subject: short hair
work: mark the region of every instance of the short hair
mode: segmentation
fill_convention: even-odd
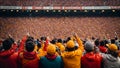
[[[31,41],[27,42],[26,41],[25,48],[28,52],[32,52],[34,50],[34,46],[35,47],[33,42]]]
[[[111,43],[114,44],[115,43],[115,39],[111,39]]]
[[[103,39],[101,42],[100,40],[100,46],[105,46],[105,43]]]
[[[9,39],[5,39],[2,44],[3,46],[4,51],[5,50],[9,50],[11,47],[13,43],[11,40],[12,39],[7,38]]]
[[[26,43],[30,41],[34,42],[34,38],[31,36],[29,36],[26,41]]]
[[[57,40],[56,39],[52,39],[54,40],[50,41],[50,43],[55,44],[56,44]]]
[[[62,43],[63,42],[62,39],[58,39],[57,42]]]
[[[99,46],[100,43],[99,40],[95,40],[95,42],[94,42],[96,46]]]
[[[41,41],[45,41],[46,40],[46,36],[45,38],[44,36],[40,38]]]

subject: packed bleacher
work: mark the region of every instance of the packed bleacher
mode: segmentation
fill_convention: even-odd
[[[120,6],[120,0],[0,0],[0,5],[3,6]]]
[[[24,17],[8,18],[10,17],[6,18],[2,17],[0,19],[1,23],[0,21],[0,32],[1,38],[4,38],[8,35],[6,34],[10,34],[17,40],[19,40],[22,36],[28,32],[34,37],[37,38],[41,36],[51,36],[52,38],[55,37],[59,38],[60,37],[64,38],[65,37],[69,36],[73,33],[75,32],[82,38],[84,38],[90,36],[98,37],[102,38],[108,34],[112,37],[110,38],[114,37],[114,33],[117,32],[118,36],[120,36],[120,30],[119,32],[120,28],[120,22],[119,24],[120,20],[119,17],[59,17],[55,16],[57,17]]]

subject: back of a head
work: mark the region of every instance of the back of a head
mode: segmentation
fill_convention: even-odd
[[[62,39],[58,39],[57,42],[62,43]]]
[[[26,42],[25,48],[27,50],[25,51],[32,52],[33,51],[35,46],[33,42],[32,41]]]
[[[55,44],[57,43],[57,40],[56,39],[52,39],[54,40],[50,41],[50,43]]]
[[[103,39],[101,42],[100,40],[100,46],[105,46],[105,43]]]
[[[42,41],[45,41],[46,39],[47,38],[43,36],[39,39]]]
[[[97,46],[99,46],[100,43],[99,40],[95,40],[94,44]]]
[[[111,44],[115,44],[115,39],[111,39]]]
[[[5,50],[9,50],[11,47],[13,42],[9,39],[5,39],[7,40],[4,40],[2,46],[3,44],[3,49]]]
[[[26,43],[30,41],[34,42],[34,38],[31,36],[29,36],[26,41]]]
[[[85,50],[88,52],[94,51],[94,44],[93,44],[89,41],[87,41],[84,46]]]

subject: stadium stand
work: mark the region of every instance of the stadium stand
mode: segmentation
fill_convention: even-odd
[[[0,5],[3,6],[120,6],[120,0],[0,0]]]

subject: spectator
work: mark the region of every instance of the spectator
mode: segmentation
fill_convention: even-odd
[[[0,53],[0,68],[17,68],[17,60],[18,54],[19,53],[15,52],[16,48],[16,44],[13,44],[13,40],[12,42],[11,39],[7,38],[9,39],[5,39],[2,43],[3,49]]]
[[[108,47],[108,54],[103,54],[103,58],[102,65],[103,63],[102,68],[120,68],[120,60],[118,56],[118,47],[114,44],[110,44]]]
[[[101,68],[102,56],[99,54],[98,53],[94,53],[94,44],[90,43],[92,42],[87,41],[85,44],[84,49],[85,47],[86,53],[83,57],[82,55],[81,62],[81,68]]]
[[[105,43],[103,39],[101,42],[100,40],[100,44],[99,48],[100,52],[105,53],[107,53],[107,48],[105,47]]]
[[[64,52],[65,50],[65,48],[63,44],[62,43],[62,39],[58,39],[56,45],[58,47],[59,51],[57,52],[60,54]],[[61,53],[59,53],[59,52],[60,52]]]
[[[62,58],[58,55],[56,55],[56,49],[55,45],[51,44],[49,44],[47,48],[47,55],[44,56],[40,58],[39,64],[39,68],[63,68],[63,63]]]
[[[35,46],[33,42],[34,41],[28,41],[27,43],[26,41],[25,47],[25,51],[20,53],[18,57],[18,67],[21,68],[38,68],[38,62],[39,60],[37,56],[36,52],[34,52],[34,48]]]
[[[79,60],[81,60],[83,49],[84,51],[82,41],[81,42],[80,38],[76,35],[74,36],[79,45],[78,49],[75,50],[75,44],[73,40],[69,40],[66,45],[67,51],[66,50],[63,54],[62,52],[62,56],[64,64],[64,68],[81,68],[81,61]]]

